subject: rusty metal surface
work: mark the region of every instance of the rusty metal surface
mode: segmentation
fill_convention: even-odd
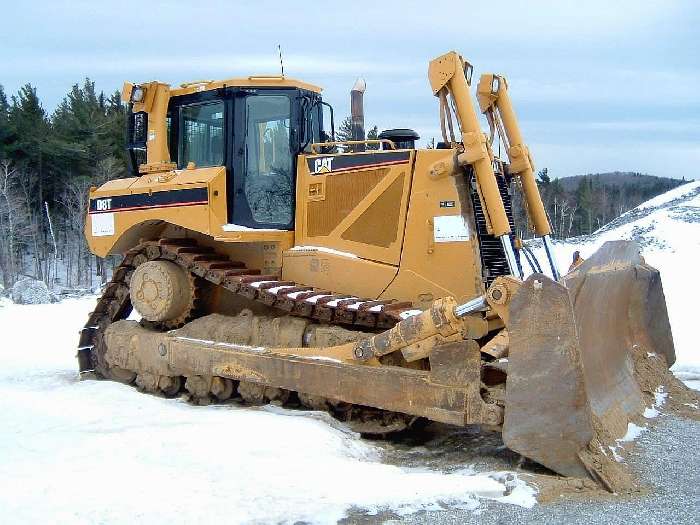
[[[506,385],[506,409],[503,433],[504,442],[510,448],[558,472],[569,476],[588,477],[588,472],[578,456],[578,451],[587,446],[594,436],[589,405],[584,384],[584,374],[579,348],[573,309],[566,287],[540,274],[535,274],[526,280],[512,300],[510,309],[508,379]]]
[[[594,254],[563,279],[570,292],[574,309],[584,367],[586,391],[593,413],[600,419],[612,436],[619,438],[625,434],[628,420],[640,414],[644,408],[641,390],[635,379],[631,352],[635,350],[658,353],[665,357],[669,366],[676,360],[664,295],[658,270],[645,264],[637,244],[630,241],[612,241],[606,243]]]
[[[575,476],[591,476],[606,484],[614,467],[606,456],[599,454],[599,443],[609,443],[624,435],[629,421],[642,415],[644,408],[642,392],[635,376],[632,352],[654,352],[664,356],[670,366],[675,358],[671,333],[659,272],[645,264],[636,243],[627,241],[607,242],[591,257],[563,279],[565,286],[538,274],[531,276],[524,284],[511,303],[508,329],[510,337],[504,440],[509,447],[560,473]]]
[[[460,425],[475,423],[499,424],[500,413],[497,406],[494,414],[479,397],[479,346],[473,341],[447,344],[437,348],[431,359],[432,370],[428,371],[392,366],[353,365],[330,359],[297,356],[279,352],[269,348],[220,343],[180,336],[177,331],[166,333],[153,332],[140,326],[136,322],[123,320],[112,324],[106,330],[106,359],[110,365],[156,376],[215,376],[285,389],[366,406],[428,418],[435,421]]]

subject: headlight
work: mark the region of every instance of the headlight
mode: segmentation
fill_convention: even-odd
[[[134,86],[134,87],[131,94],[131,102],[138,103],[136,102],[140,102],[143,100],[145,91],[142,87],[138,86]]]

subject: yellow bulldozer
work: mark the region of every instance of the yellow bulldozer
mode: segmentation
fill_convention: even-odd
[[[277,403],[328,411],[362,434],[387,434],[426,420],[501,431],[506,446],[562,475],[589,478],[614,490],[619,466],[604,446],[624,434],[629,421],[642,414],[650,387],[637,381],[634,364],[649,351],[673,365],[674,349],[659,273],[645,263],[635,242],[610,242],[565,276],[558,272],[549,236],[550,228],[533,172],[533,161],[522,137],[503,75],[482,74],[476,89],[477,106],[470,93],[473,67],[454,51],[429,62],[429,84],[439,103],[442,140],[435,149],[416,148],[417,135],[409,129],[387,130],[377,140],[365,140],[360,119],[354,118],[355,140],[335,141],[333,110],[322,98],[320,87],[281,76],[255,76],[218,81],[199,81],[173,87],[157,81],[124,85],[122,96],[128,107],[127,145],[133,177],[110,181],[90,191],[85,234],[94,255],[124,255],[81,333],[78,354],[80,374],[136,384],[140,390],[167,396],[184,395],[197,404],[234,398],[249,404]],[[541,240],[547,258],[542,266],[515,235],[510,192],[522,191],[530,227]],[[498,159],[492,147],[497,136],[508,158]],[[479,112],[486,116],[490,133],[482,132]],[[130,321],[133,308],[141,319]]]

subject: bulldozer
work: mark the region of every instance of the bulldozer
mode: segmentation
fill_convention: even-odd
[[[353,114],[353,140],[336,141],[333,109],[322,97],[320,87],[281,75],[197,81],[174,87],[158,81],[124,85],[121,98],[128,105],[127,144],[131,176],[91,188],[84,232],[92,254],[124,256],[81,332],[77,355],[81,376],[133,383],[142,391],[167,396],[183,395],[200,404],[234,399],[252,405],[271,403],[327,411],[363,435],[398,432],[424,420],[501,432],[505,446],[560,475],[589,479],[613,491],[619,487],[619,466],[607,449],[643,411],[654,386],[640,383],[635,368],[646,355],[660,356],[664,369],[674,363],[674,348],[659,272],[645,263],[635,242],[612,241],[564,276],[557,267],[548,218],[537,186],[531,154],[523,140],[504,76],[483,73],[472,96],[473,67],[454,50],[429,62],[428,80],[439,107],[442,141],[434,148],[416,148],[417,134],[409,129],[386,130],[378,139],[365,140],[361,115]],[[511,200],[513,192],[521,192],[531,230],[541,240],[543,265],[516,235]],[[493,152],[496,138],[507,154],[503,160]]]

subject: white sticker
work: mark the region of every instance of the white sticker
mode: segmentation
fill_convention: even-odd
[[[114,235],[115,231],[114,222],[114,213],[100,213],[91,215],[92,231],[92,235],[96,237],[103,236],[109,236]]]
[[[469,240],[469,230],[464,218],[460,215],[451,215],[447,216],[434,216],[434,242],[461,242]]]

